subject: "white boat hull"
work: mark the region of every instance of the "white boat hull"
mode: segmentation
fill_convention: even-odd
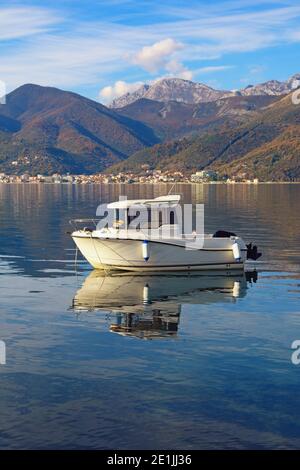
[[[208,237],[204,242],[203,248],[199,249],[186,249],[184,242],[175,240],[169,241],[148,240],[149,259],[145,260],[143,256],[143,239],[124,239],[97,237],[90,233],[86,233],[82,231],[72,233],[72,237],[78,248],[83,255],[94,268],[99,269],[111,269],[131,271],[150,272],[187,271],[237,269],[243,269],[244,263],[246,259],[246,247],[243,241],[237,238],[241,252],[241,259],[235,259],[232,247],[234,242],[231,238],[225,239]]]

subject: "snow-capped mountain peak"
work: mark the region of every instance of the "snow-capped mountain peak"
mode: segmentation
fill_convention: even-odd
[[[142,98],[162,102],[168,102],[173,101],[191,104],[195,104],[215,101],[227,97],[236,95],[249,96],[264,96],[262,95],[277,96],[286,94],[300,86],[300,74],[295,74],[287,80],[282,82],[277,80],[271,80],[261,84],[253,85],[249,85],[244,89],[232,91],[222,90],[218,90],[202,83],[176,78],[164,78],[156,81],[151,84],[144,84],[132,93],[128,93],[112,101],[110,108],[122,108]]]
[[[142,85],[139,89],[132,93],[128,93],[116,99],[111,103],[111,107],[116,108],[121,108],[141,98],[145,98],[157,101],[165,102],[172,101],[182,102],[190,104],[194,104],[204,102],[214,101],[223,97],[232,95],[233,93],[229,91],[224,91],[216,90],[204,84],[176,78],[164,78],[149,85]]]

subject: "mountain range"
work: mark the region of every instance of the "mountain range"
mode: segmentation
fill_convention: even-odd
[[[204,169],[213,169],[218,171],[220,175],[235,176],[243,178],[253,178],[257,177],[263,180],[300,180],[300,105],[293,104],[290,94],[276,100],[275,102],[244,118],[235,126],[230,127],[223,124],[216,125],[212,131],[167,142],[137,152],[124,162],[114,166],[109,170],[115,173],[126,170],[126,171],[139,172],[142,164],[146,164],[150,167],[167,171],[183,171],[189,173]]]
[[[300,84],[300,73],[285,82],[271,81],[237,91],[214,90],[206,85],[179,79],[164,79],[151,85],[144,85],[138,91],[114,101],[109,107],[74,93],[53,88],[30,84],[22,86],[6,96],[6,105],[0,105],[0,171],[21,174],[25,172],[48,174],[56,172],[84,173],[129,171],[140,172],[142,164],[146,163],[152,168],[167,170],[179,169],[188,172],[206,168],[216,168],[221,174],[255,176],[266,179],[300,180],[300,107],[292,104],[290,93]]]
[[[281,82],[276,80],[271,80],[255,86],[249,84],[245,89],[229,91],[220,90],[216,90],[204,84],[176,78],[166,78],[155,81],[152,85],[146,84],[142,85],[135,91],[131,93],[127,93],[120,97],[113,100],[110,106],[112,108],[121,108],[130,104],[142,98],[163,102],[175,101],[190,104],[195,104],[214,101],[231,96],[275,95],[276,96],[286,94],[299,86],[300,82],[300,74],[296,74],[285,81]]]
[[[240,96],[236,95],[197,104],[188,104],[183,102],[173,101],[161,102],[143,98],[121,108],[115,109],[119,114],[142,122],[153,130],[157,138],[162,142],[190,135],[200,135],[208,131],[212,132],[216,128],[220,129],[220,126],[232,127],[235,126],[245,118],[254,115],[261,109],[278,100],[279,96],[265,95],[257,96],[253,95],[247,96]]]

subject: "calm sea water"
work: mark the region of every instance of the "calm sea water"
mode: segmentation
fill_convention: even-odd
[[[300,337],[300,227],[299,213],[300,185],[277,185],[249,186],[178,185],[173,190],[182,194],[185,202],[205,203],[207,232],[223,229],[235,231],[249,241],[256,241],[264,254],[260,262],[248,266],[249,276],[221,276],[204,274],[200,276],[148,276],[118,275],[107,277],[93,271],[81,258],[74,268],[74,247],[67,233],[69,218],[93,217],[98,203],[115,200],[122,193],[131,198],[164,195],[169,188],[164,185],[88,185],[0,185],[0,339],[6,343],[6,365],[0,365],[0,449],[243,449],[300,448],[300,367],[291,362],[291,343]]]

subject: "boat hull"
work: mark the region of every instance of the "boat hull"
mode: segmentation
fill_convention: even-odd
[[[150,272],[193,271],[206,270],[243,269],[246,256],[246,248],[243,241],[238,238],[241,250],[241,260],[235,260],[232,248],[233,241],[230,239],[216,239],[210,238],[204,242],[203,248],[199,249],[187,249],[184,244],[169,243],[164,241],[148,240],[149,260],[143,259],[143,241],[140,239],[116,239],[94,237],[89,235],[74,233],[72,237],[78,248],[83,255],[95,269],[112,269],[129,271]]]

